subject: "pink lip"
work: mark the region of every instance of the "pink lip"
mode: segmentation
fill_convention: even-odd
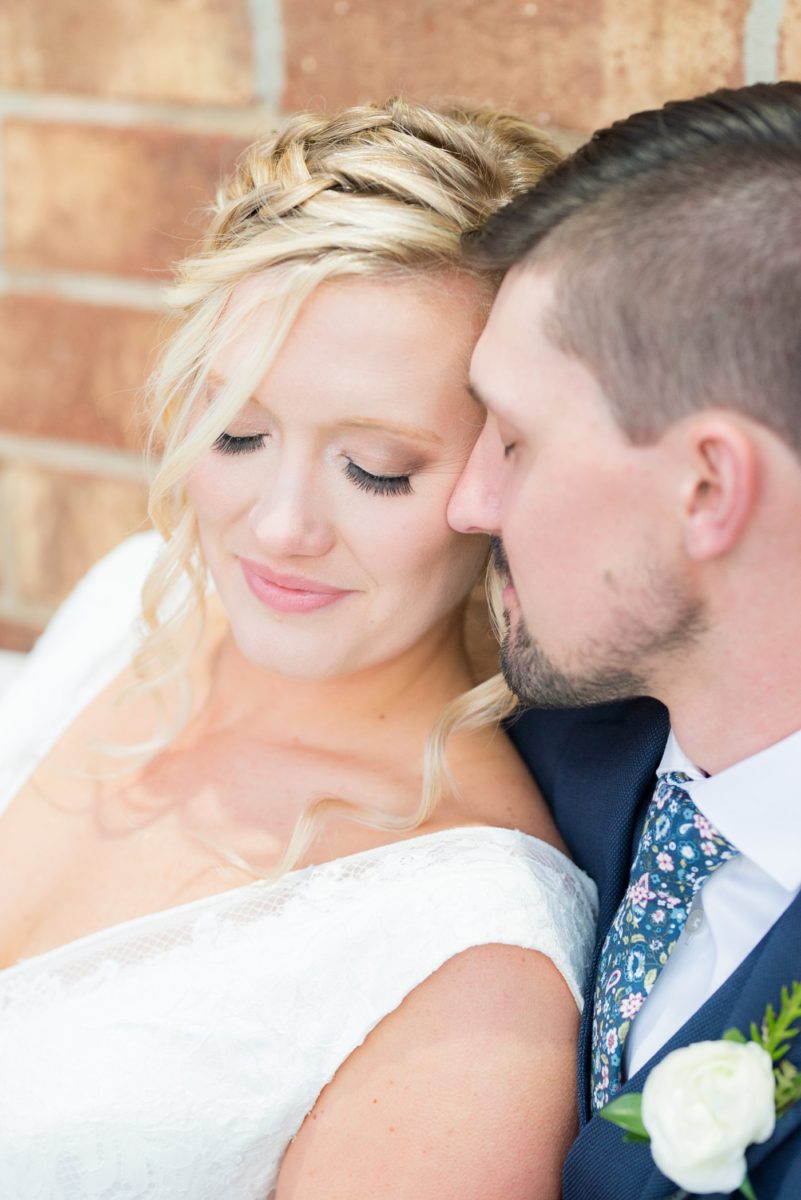
[[[312,611],[331,605],[351,592],[307,578],[282,574],[252,561],[240,558],[240,564],[246,583],[255,597],[278,612],[297,613]]]

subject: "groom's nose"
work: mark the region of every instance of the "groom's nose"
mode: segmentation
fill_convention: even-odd
[[[504,461],[502,442],[493,420],[488,418],[452,494],[448,507],[447,517],[452,528],[458,532],[495,534],[500,532],[500,492]]]

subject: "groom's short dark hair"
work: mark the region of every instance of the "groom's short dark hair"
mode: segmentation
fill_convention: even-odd
[[[684,414],[706,407],[735,408],[773,429],[801,453],[801,83],[786,82],[728,89],[633,115],[600,131],[531,190],[500,211],[474,240],[470,251],[484,264],[503,271],[520,263],[555,271],[557,285],[549,332],[561,348],[581,359],[598,379],[619,422],[634,440],[647,441]]]

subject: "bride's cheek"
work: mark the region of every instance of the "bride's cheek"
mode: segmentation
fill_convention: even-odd
[[[456,602],[464,591],[469,590],[481,569],[486,552],[483,540],[454,532],[447,524],[444,504],[434,503],[430,497],[418,497],[419,502],[397,525],[391,534],[387,533],[383,539],[383,554],[418,586],[418,604],[428,592],[432,599],[437,595],[446,594]]]
[[[191,467],[186,480],[186,492],[189,503],[200,519],[212,510],[212,497],[215,490],[215,473],[214,465],[208,461],[207,455]]]
[[[193,466],[187,476],[186,487],[187,498],[199,522],[217,526],[234,517],[248,504],[248,485],[245,471],[235,469],[236,465],[216,461],[211,450]]]

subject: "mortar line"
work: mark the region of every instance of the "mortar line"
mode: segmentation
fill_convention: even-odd
[[[22,117],[32,120],[125,127],[153,126],[203,135],[226,134],[237,136],[251,136],[265,129],[265,125],[276,122],[278,115],[271,105],[264,101],[250,106],[185,105],[147,101],[113,99],[52,92],[41,94],[18,91],[0,90],[0,117]],[[278,90],[272,84],[269,90]]]
[[[88,443],[63,441],[36,436],[0,432],[0,457],[13,461],[13,465],[25,464],[44,467],[57,471],[146,485],[149,481],[147,468],[142,455],[135,452],[95,446]]]
[[[71,271],[17,269],[0,266],[0,293],[55,296],[103,307],[121,307],[158,313],[168,311],[163,284],[149,281]]]
[[[253,60],[257,92],[262,101],[275,110],[280,110],[285,79],[284,74],[284,43],[281,0],[248,0],[251,23]]]
[[[777,81],[779,62],[779,40],[785,5],[784,0],[751,0],[744,24],[743,47],[744,78],[746,85],[762,82],[768,83]]]
[[[0,597],[0,620],[27,628],[35,630],[44,628],[58,606],[57,602],[52,605],[46,605],[39,602],[21,600],[15,597],[8,600]]]

